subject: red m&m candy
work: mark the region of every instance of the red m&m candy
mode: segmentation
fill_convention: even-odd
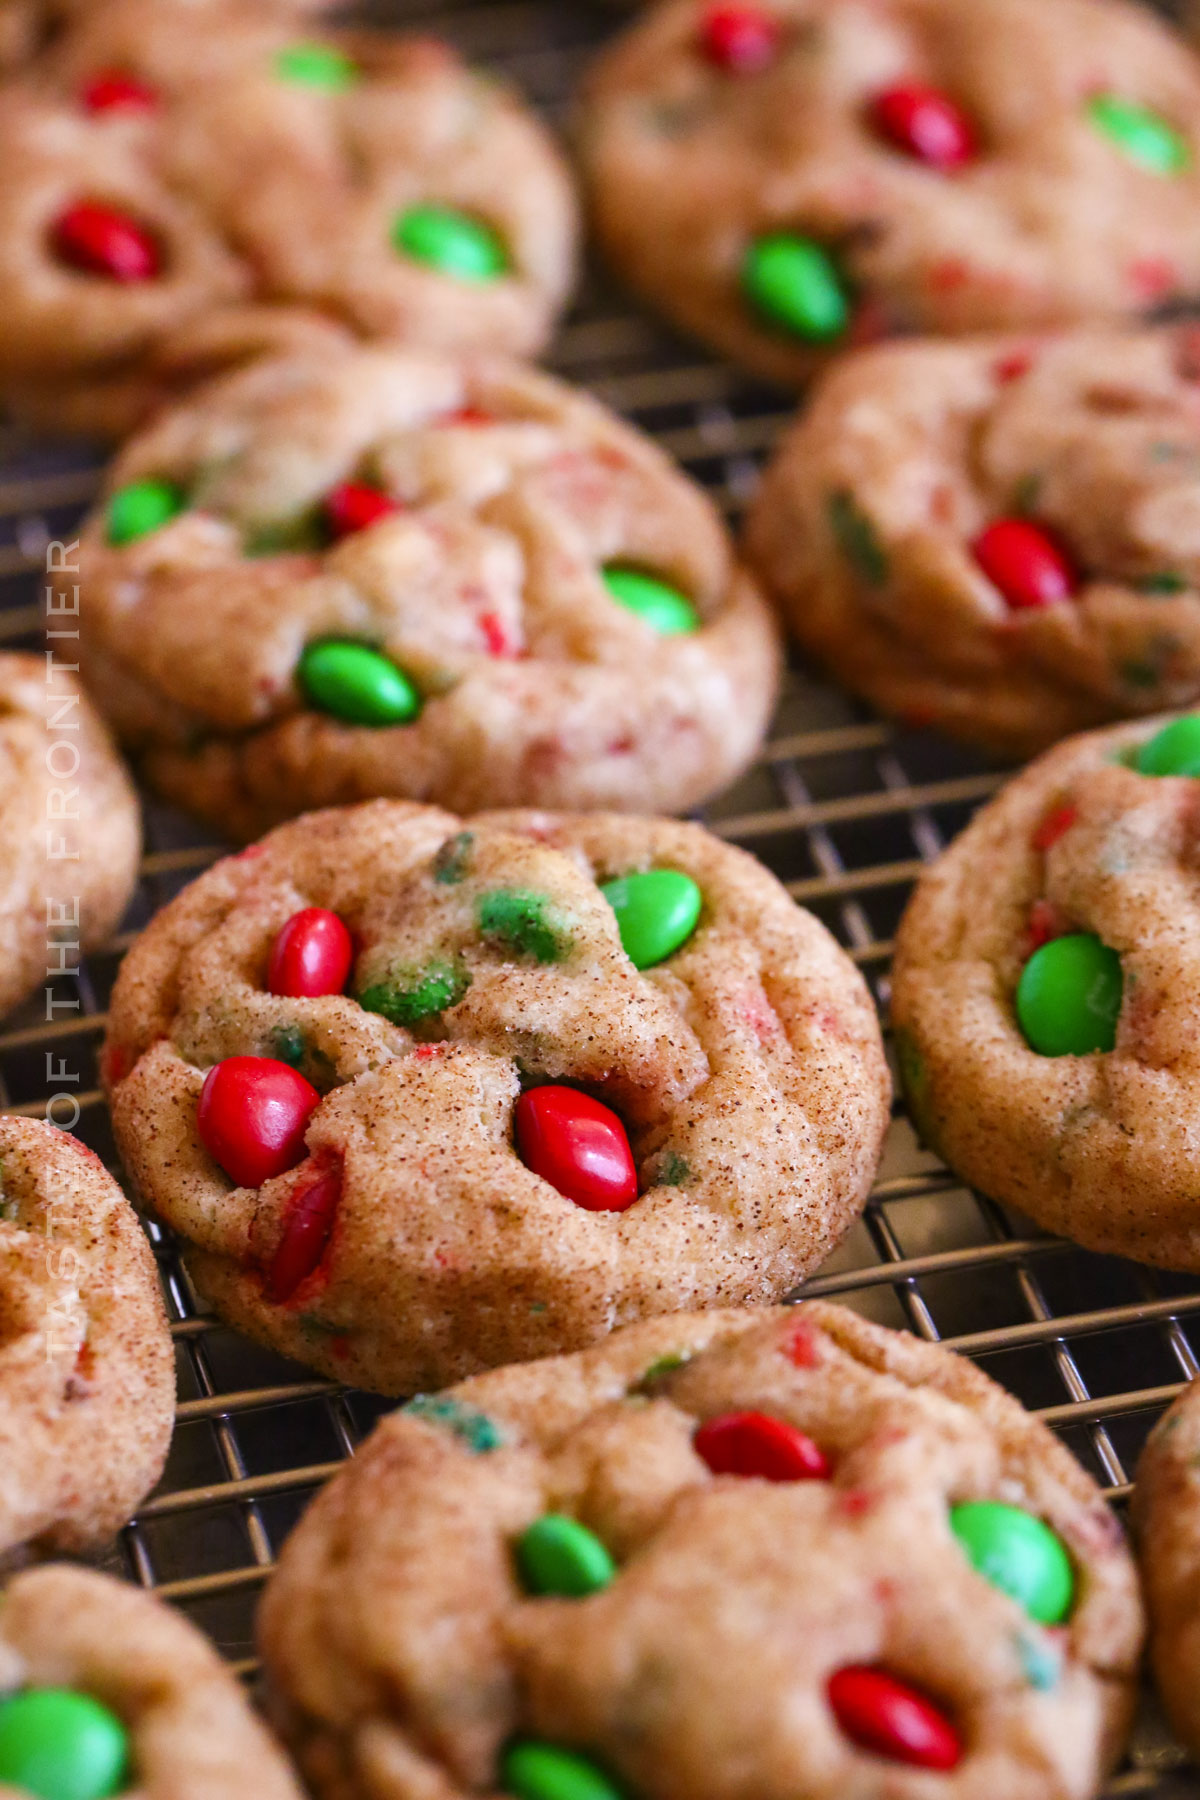
[[[322,908],[308,908],[292,916],[277,935],[272,949],[268,972],[268,991],[273,995],[300,998],[324,997],[341,993],[345,986],[353,958],[353,945],[348,929],[336,913]]]
[[[90,79],[81,90],[80,98],[85,108],[93,114],[117,110],[145,111],[155,108],[159,102],[157,92],[134,76],[119,70],[101,72]]]
[[[1006,518],[995,521],[975,541],[971,549],[980,567],[1014,611],[1037,608],[1070,598],[1078,586],[1078,578],[1065,552],[1044,529],[1022,518]]]
[[[943,1771],[955,1768],[962,1757],[962,1742],[953,1724],[923,1693],[878,1668],[850,1665],[834,1673],[828,1684],[828,1700],[841,1729],[850,1740],[863,1749],[885,1758],[925,1768]]]
[[[392,516],[402,510],[400,503],[381,491],[368,485],[348,482],[337,486],[327,497],[324,504],[326,523],[335,539],[340,539],[366,529],[386,517]]]
[[[342,1188],[342,1172],[340,1166],[320,1174],[290,1201],[282,1235],[266,1277],[265,1288],[268,1299],[277,1304],[284,1304],[320,1264],[331,1237]]]
[[[784,1482],[827,1478],[830,1473],[830,1462],[813,1440],[787,1422],[758,1411],[725,1414],[704,1422],[694,1434],[694,1448],[712,1472]]]
[[[288,1064],[264,1057],[234,1056],[214,1066],[206,1077],[198,1106],[197,1125],[204,1148],[239,1186],[256,1187],[296,1166],[304,1156],[304,1135],[311,1115],[321,1101],[317,1090]]]
[[[757,6],[746,4],[717,4],[709,7],[701,27],[701,43],[705,56],[720,68],[739,74],[758,73],[770,65],[777,55],[783,37],[779,20]]]
[[[877,129],[890,143],[933,168],[944,172],[959,168],[973,157],[976,151],[975,135],[969,119],[951,98],[936,88],[917,83],[908,83],[892,87],[877,95],[872,106],[872,116]]]
[[[127,284],[152,280],[160,273],[161,257],[157,242],[150,232],[127,215],[101,203],[86,201],[71,206],[59,216],[52,229],[53,246],[60,260],[77,270]]]
[[[516,1109],[515,1128],[518,1151],[526,1165],[574,1203],[589,1211],[625,1211],[638,1197],[637,1175],[627,1134],[621,1120],[607,1107],[572,1088],[553,1085],[534,1088],[521,1096]]]

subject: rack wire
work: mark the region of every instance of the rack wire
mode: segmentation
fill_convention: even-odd
[[[1200,1367],[1200,1282],[1093,1255],[1040,1233],[1027,1221],[967,1188],[920,1146],[902,1110],[896,1109],[877,1186],[863,1218],[803,1294],[826,1296],[970,1356],[1056,1431],[1122,1509],[1139,1449],[1154,1419]],[[352,1453],[390,1402],[339,1388],[241,1339],[204,1312],[163,1229],[148,1220],[173,1322],[179,1381],[178,1425],[164,1481],[98,1563],[180,1605],[241,1670],[252,1669],[254,1604],[282,1540],[319,1484]],[[892,938],[913,880],[1003,779],[970,753],[872,721],[844,697],[793,671],[769,743],[755,768],[703,816],[723,836],[757,854],[831,929],[865,973],[886,1017]],[[790,410],[783,398],[663,331],[593,276],[549,360],[562,375],[589,386],[669,449],[736,519]],[[95,1069],[109,993],[123,951],[156,910],[223,850],[186,818],[146,801],[146,857],[124,931],[61,985],[81,1005],[48,1027],[43,996],[6,1020],[0,1035],[0,1111],[44,1115],[49,1051],[78,1074],[79,1135],[120,1173]],[[561,125],[579,72],[614,18],[605,5],[535,0],[432,6],[419,0],[378,0],[362,9],[379,22],[442,31],[473,58],[510,74]],[[0,428],[0,643],[37,646],[38,596],[47,543],[69,538],[99,479],[99,461],[77,446],[45,445]],[[1147,1697],[1127,1764],[1107,1797],[1182,1800],[1200,1787]]]

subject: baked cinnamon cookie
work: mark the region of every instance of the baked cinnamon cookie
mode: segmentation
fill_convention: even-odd
[[[1161,1419],[1148,1439],[1138,1466],[1132,1511],[1150,1626],[1150,1653],[1155,1679],[1175,1731],[1194,1753],[1200,1752],[1200,1387],[1194,1381]]]
[[[174,1421],[175,1383],[173,1352],[152,1250],[127,1200],[97,1158],[77,1140],[43,1122],[0,1117],[0,1429],[0,1554],[30,1543],[62,1552],[100,1545],[124,1525],[161,1474]]]
[[[24,414],[124,434],[199,359],[194,333],[216,331],[228,360],[247,355],[270,328],[260,317],[263,304],[290,303],[302,313],[286,330],[317,333],[332,320],[359,334],[444,349],[532,353],[542,346],[567,295],[575,259],[575,204],[565,165],[546,131],[501,82],[467,69],[449,47],[431,38],[364,33],[325,38],[247,0],[218,0],[190,9],[153,0],[108,0],[79,21],[0,96],[0,158],[7,174],[0,200],[0,276],[7,308],[0,354],[0,394]]]
[[[0,0],[0,69],[21,64],[49,42],[56,31],[66,22],[107,6],[110,0]],[[343,0],[255,0],[260,9],[285,14],[336,10]],[[213,6],[224,6],[227,0],[159,0],[159,4],[172,7],[185,19]]]
[[[409,1393],[500,1362],[581,1346],[632,1320],[680,1308],[779,1299],[833,1247],[866,1202],[888,1117],[890,1089],[875,1012],[860,975],[829,934],[753,859],[691,824],[606,815],[492,814],[465,821],[435,809],[386,801],[304,817],[209,871],[160,913],[127,956],[114,991],[104,1063],[117,1141],[139,1193],[181,1235],[196,1284],[231,1324],[330,1375],[389,1393]]]
[[[848,358],[825,377],[768,471],[748,524],[747,553],[802,644],[842,682],[907,723],[932,724],[1006,755],[1028,755],[1075,730],[1200,699],[1200,333],[1185,325],[1151,330],[1092,329],[1049,340],[922,341],[870,350]]]
[[[921,880],[900,928],[893,977],[892,1015],[912,1113],[925,1140],[974,1186],[1089,1248],[1171,1268],[1200,1270],[1200,1054],[1193,941],[1200,942],[1197,894],[1200,716],[1193,713],[1076,737],[1042,757],[991,801]]]
[[[75,680],[56,659],[52,667],[44,654],[0,653],[0,1016],[53,973],[73,969],[82,951],[100,948],[118,924],[135,886],[140,848],[140,815],[135,792],[104,727]],[[64,631],[78,624],[77,616],[56,621]]]
[[[285,1548],[260,1610],[260,1641],[284,1732],[320,1800],[394,1800],[501,1792],[520,1800],[567,1792],[595,1798],[807,1800],[1087,1800],[1120,1750],[1131,1712],[1143,1626],[1136,1576],[1119,1528],[1095,1485],[1058,1441],[1000,1388],[955,1355],[826,1304],[678,1316],[632,1327],[585,1354],[500,1370],[393,1412],[313,1504]]]
[[[1121,0],[982,0],[965,8],[955,0],[751,0],[736,5],[672,0],[653,9],[601,58],[583,94],[582,143],[599,234],[617,269],[667,316],[770,379],[801,384],[832,351],[903,330],[944,334],[1050,325],[1140,313],[1162,301],[1200,294],[1200,61],[1150,10]]]
[[[306,808],[388,794],[436,801],[462,811],[502,803],[682,812],[724,786],[752,760],[769,722],[781,659],[772,614],[735,557],[716,508],[646,439],[583,394],[519,366],[366,349],[334,351],[259,365],[213,384],[138,437],[115,463],[104,502],[83,531],[84,665],[89,684],[154,788],[242,839]]]
[[[117,1795],[138,1800],[301,1800],[300,1790],[283,1754],[253,1713],[235,1678],[203,1636],[180,1614],[134,1586],[82,1568],[55,1564],[20,1574],[4,1590],[0,1612],[0,1794],[22,1800],[31,1795],[70,1796],[70,1800],[101,1800]]]

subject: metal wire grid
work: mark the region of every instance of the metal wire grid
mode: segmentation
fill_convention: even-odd
[[[1050,1237],[962,1184],[919,1144],[899,1109],[886,1145],[883,1168],[864,1218],[804,1294],[828,1296],[969,1355],[1039,1414],[1089,1467],[1119,1507],[1125,1501],[1138,1449],[1160,1410],[1200,1368],[1200,1283],[1092,1255]],[[334,1386],[240,1339],[203,1312],[165,1232],[146,1222],[160,1263],[176,1343],[180,1402],[171,1458],[161,1486],[100,1562],[183,1607],[240,1668],[251,1669],[253,1606],[279,1545],[316,1487],[354,1450],[388,1403]],[[866,974],[885,1013],[892,937],[911,883],[1002,779],[967,753],[869,721],[841,696],[792,674],[771,740],[754,770],[705,815],[715,831],[759,855],[831,928]],[[676,341],[594,284],[556,345],[553,366],[594,390],[659,439],[735,516],[752,490],[761,460],[789,414],[779,397]],[[43,1115],[51,1053],[77,1075],[81,1138],[118,1167],[95,1070],[108,996],[120,957],[140,926],[222,849],[180,815],[146,804],[146,851],[137,895],[120,937],[57,984],[56,996],[80,1002],[48,1026],[41,994],[0,1031],[0,1110]],[[38,445],[0,430],[0,643],[37,645],[39,579],[49,541],[66,537],[95,489],[99,465],[78,448]],[[610,20],[601,6],[526,3],[428,6],[417,0],[382,0],[366,10],[387,22],[434,27],[521,82],[552,117],[561,117],[578,71]],[[1108,1793],[1179,1800],[1200,1790],[1148,1702],[1128,1765]]]

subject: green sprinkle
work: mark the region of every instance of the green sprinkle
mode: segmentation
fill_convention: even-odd
[[[421,712],[421,697],[410,678],[383,654],[361,643],[345,640],[325,640],[309,645],[302,654],[297,680],[312,706],[350,724],[377,727],[409,723]]]
[[[443,844],[436,854],[433,864],[434,881],[442,885],[457,885],[465,878],[475,841],[474,833],[461,832]]]
[[[328,548],[330,540],[328,529],[318,512],[310,510],[285,520],[279,520],[259,525],[248,533],[243,544],[243,552],[249,559],[285,554],[318,552]]]
[[[686,1365],[692,1359],[689,1352],[675,1352],[666,1354],[656,1359],[643,1373],[635,1385],[636,1389],[643,1389],[653,1386]]]
[[[462,1441],[473,1454],[484,1454],[502,1447],[505,1440],[498,1426],[482,1412],[447,1396],[431,1395],[417,1395],[399,1410],[405,1414],[446,1429]]]
[[[1172,571],[1162,571],[1140,579],[1135,584],[1137,591],[1150,595],[1171,595],[1186,591],[1190,585],[1186,577]]]
[[[1191,154],[1186,139],[1154,110],[1109,91],[1092,96],[1087,105],[1088,114],[1093,124],[1123,152],[1130,161],[1153,173],[1168,176],[1178,174],[1190,166]]]
[[[535,1595],[581,1598],[602,1590],[615,1578],[616,1566],[606,1547],[594,1533],[574,1519],[561,1514],[547,1514],[530,1526],[516,1542],[515,1555],[520,1576],[527,1591]]]
[[[1122,664],[1119,671],[1122,682],[1127,686],[1137,689],[1151,689],[1159,685],[1162,672],[1153,664],[1147,661],[1130,660]]]
[[[298,1025],[291,1024],[278,1027],[271,1033],[269,1053],[272,1057],[294,1068],[299,1068],[304,1061],[307,1045],[305,1034]]]
[[[623,1791],[591,1761],[580,1755],[545,1743],[527,1740],[510,1745],[501,1757],[501,1779],[504,1790],[516,1800],[624,1800]]]
[[[1016,484],[1013,496],[1013,512],[1020,516],[1028,516],[1034,513],[1037,507],[1043,482],[1041,473],[1031,472],[1023,476]]]
[[[692,1171],[687,1160],[673,1151],[669,1151],[663,1159],[658,1177],[658,1184],[672,1187],[684,1185],[691,1177]]]
[[[629,565],[609,564],[603,569],[602,578],[611,596],[622,606],[633,613],[660,635],[667,636],[690,634],[699,629],[700,621],[696,609],[682,592],[653,575]]]
[[[849,307],[842,281],[828,252],[811,239],[789,233],[777,233],[761,238],[748,249],[742,272],[743,289],[752,306],[768,323],[808,341],[822,343],[838,339],[849,323]]]
[[[276,72],[280,79],[298,85],[330,91],[344,91],[357,83],[360,71],[353,60],[334,48],[317,43],[299,43],[281,50],[276,59]]]
[[[481,896],[477,905],[478,926],[483,936],[520,953],[533,956],[539,964],[552,964],[564,960],[570,949],[570,940],[553,926],[548,916],[550,904],[546,897],[538,894],[511,890],[494,890]]]
[[[412,971],[408,978],[401,976],[366,989],[359,997],[359,1003],[365,1011],[381,1015],[394,1025],[409,1027],[459,1004],[471,984],[471,976],[464,968],[446,963],[434,963],[423,971]]]
[[[1189,714],[1175,720],[1135,750],[1132,766],[1140,773],[1149,776],[1200,776],[1200,714]]]
[[[64,1689],[34,1687],[0,1702],[0,1783],[41,1800],[106,1800],[126,1787],[130,1744],[125,1726],[115,1714],[88,1695]]]
[[[1061,1659],[1057,1652],[1049,1645],[1037,1643],[1024,1635],[1019,1635],[1014,1642],[1022,1670],[1030,1686],[1037,1691],[1050,1691],[1057,1685],[1061,1672]]]
[[[858,505],[854,496],[849,490],[842,490],[830,495],[827,508],[830,526],[839,548],[860,576],[870,585],[880,586],[889,578],[889,563],[870,518]]]
[[[481,284],[496,280],[509,272],[510,261],[499,235],[487,224],[453,208],[435,204],[413,206],[395,220],[392,232],[393,246],[414,260],[460,281]]]
[[[1026,964],[1017,987],[1015,1003],[1018,1022],[1029,1046],[1043,1056],[1082,1055],[1113,1050],[1123,996],[1123,975],[1120,956],[1095,935],[1079,933],[1053,939],[1036,951]]]
[[[126,486],[115,493],[109,503],[106,515],[107,540],[111,545],[122,546],[154,533],[178,516],[185,508],[185,499],[181,489],[163,480],[147,479]]]
[[[700,888],[692,878],[676,870],[660,869],[637,873],[607,883],[600,889],[616,916],[622,946],[638,971],[661,965],[690,939],[698,924],[703,904]]]

